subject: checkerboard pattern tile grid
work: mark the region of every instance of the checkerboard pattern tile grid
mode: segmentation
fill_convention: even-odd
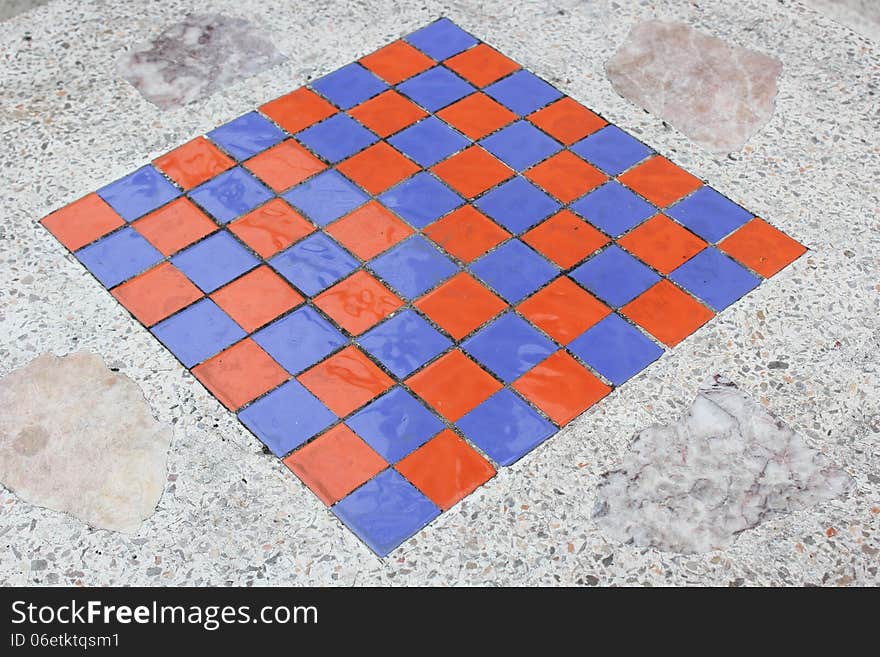
[[[451,69],[462,73],[464,77],[469,77],[466,63],[455,66],[451,62],[457,59],[460,62],[472,54],[475,59],[483,58],[484,64],[486,55],[476,49],[486,49],[491,57],[498,54],[485,44],[461,31],[454,31],[455,37],[449,43],[455,43],[456,39],[463,39],[467,42],[458,44],[465,47],[439,62],[430,61],[428,56],[439,47],[436,42],[421,43],[417,36],[426,30],[421,30],[391,45],[400,51],[393,57],[383,57],[382,53],[392,47],[382,48],[355,63],[339,70],[349,72],[349,77],[361,78],[356,85],[350,80],[344,81],[341,86],[334,89],[334,85],[327,83],[340,72],[333,73],[313,83],[309,88],[311,93],[307,98],[306,114],[311,114],[312,120],[298,130],[285,130],[285,126],[291,129],[291,122],[295,123],[298,119],[270,109],[279,99],[261,107],[262,112],[253,112],[237,119],[208,134],[206,138],[199,138],[181,148],[191,150],[189,159],[183,157],[183,163],[168,163],[169,156],[157,159],[154,165],[148,165],[132,175],[140,175],[141,180],[132,182],[128,189],[114,195],[113,185],[118,185],[119,181],[103,189],[103,198],[111,204],[104,203],[99,195],[91,195],[76,203],[88,203],[90,212],[88,221],[92,223],[86,226],[84,235],[64,235],[64,228],[59,226],[61,222],[54,222],[51,214],[43,223],[88,266],[88,262],[83,256],[83,251],[106,239],[124,235],[132,244],[130,250],[133,255],[122,273],[112,272],[111,278],[96,276],[105,286],[113,289],[114,295],[120,298],[119,291],[124,289],[142,274],[145,269],[151,271],[174,264],[181,252],[198,246],[219,235],[231,237],[229,242],[241,249],[242,258],[247,262],[238,265],[241,270],[233,277],[221,283],[219,287],[225,289],[255,273],[255,266],[283,277],[283,272],[265,257],[265,252],[257,253],[247,241],[231,230],[224,231],[223,226],[227,223],[234,227],[236,222],[241,220],[241,215],[251,215],[272,204],[281,204],[280,198],[284,198],[287,188],[295,189],[314,181],[331,170],[343,170],[339,181],[349,185],[357,181],[344,179],[346,168],[345,163],[378,146],[393,148],[394,138],[414,126],[425,124],[430,120],[442,121],[443,110],[461,101],[493,88],[498,90],[495,96],[509,105],[508,109],[521,110],[521,116],[508,117],[501,124],[484,132],[476,142],[482,144],[485,140],[488,151],[495,141],[504,141],[498,139],[513,125],[526,128],[530,136],[549,146],[539,150],[524,161],[513,161],[521,156],[508,157],[509,163],[525,174],[525,178],[513,178],[518,181],[529,179],[541,187],[550,187],[552,183],[546,182],[559,178],[550,164],[561,154],[569,154],[582,155],[577,160],[590,166],[594,164],[601,174],[601,166],[609,174],[607,179],[627,182],[627,176],[632,177],[635,170],[658,157],[654,152],[643,146],[597,115],[593,115],[595,123],[586,135],[565,135],[566,122],[547,122],[547,130],[553,133],[545,132],[540,116],[556,111],[555,106],[570,102],[568,98],[539,79],[505,58],[506,63],[502,62],[495,79],[489,80],[485,77],[472,85],[461,78],[455,79],[449,76]],[[616,381],[614,376],[607,376],[595,368],[582,357],[582,352],[575,347],[576,340],[561,341],[535,324],[522,320],[528,313],[522,313],[518,307],[514,309],[507,308],[500,313],[493,314],[473,328],[463,336],[459,335],[457,339],[436,323],[412,301],[422,299],[434,290],[450,281],[451,276],[446,274],[410,299],[404,299],[400,305],[391,311],[391,319],[398,317],[403,313],[412,313],[428,326],[449,341],[448,347],[437,352],[420,364],[418,368],[404,377],[399,377],[384,364],[365,349],[361,350],[369,364],[394,384],[394,388],[406,389],[421,407],[440,422],[451,435],[486,460],[492,472],[480,475],[479,484],[493,475],[497,464],[507,465],[498,459],[494,459],[476,443],[468,437],[468,432],[464,430],[455,422],[441,416],[427,403],[403,380],[424,371],[454,351],[483,372],[497,387],[491,397],[502,393],[513,396],[533,413],[552,427],[552,433],[538,441],[542,442],[560,427],[565,425],[571,418],[560,419],[559,415],[546,412],[530,400],[526,394],[521,394],[521,390],[528,389],[527,383],[516,385],[526,380],[527,376],[554,359],[558,359],[564,355],[570,358],[570,362],[579,364],[584,371],[590,373],[600,385],[608,388],[596,391],[597,399],[623,381]],[[309,153],[307,139],[300,140],[307,146],[304,150],[297,140],[299,135],[312,129],[325,125],[335,117],[346,116],[342,110],[349,110],[350,114],[357,116],[359,107],[376,100],[380,96],[387,93],[392,86],[399,90],[409,90],[410,99],[423,106],[417,109],[421,117],[396,129],[384,130],[385,134],[380,138],[369,137],[360,141],[354,140],[346,154],[341,158],[338,153],[321,155],[320,146],[314,146]],[[685,236],[679,236],[679,241],[701,241],[704,247],[696,249],[694,254],[687,250],[684,265],[693,261],[696,254],[705,252],[715,244],[719,244],[724,251],[724,242],[733,240],[746,221],[734,222],[731,229],[721,234],[709,235],[712,228],[700,225],[699,212],[688,211],[687,200],[716,193],[699,181],[684,181],[684,193],[680,193],[670,200],[668,194],[664,194],[664,180],[668,181],[670,177],[669,171],[651,171],[646,176],[648,182],[642,191],[638,182],[620,188],[643,204],[654,203],[650,216],[660,215],[651,220],[662,218]],[[278,371],[261,371],[263,381],[262,386],[257,388],[260,392],[254,396],[254,390],[246,391],[244,398],[253,397],[236,409],[241,413],[276,392],[295,381],[303,372],[330,360],[334,357],[358,344],[358,337],[341,326],[316,303],[317,294],[310,295],[291,283],[291,292],[297,299],[288,300],[288,307],[280,312],[271,314],[270,318],[249,326],[247,333],[235,326],[238,331],[232,330],[232,336],[224,338],[229,342],[225,348],[232,352],[230,345],[238,346],[246,343],[266,325],[274,325],[305,308],[309,308],[312,313],[337,330],[341,336],[341,340],[331,346],[317,364],[308,364],[294,371],[277,367]],[[488,367],[485,362],[486,356],[481,360],[473,354],[482,351],[476,348],[468,350],[464,345],[476,342],[480,334],[486,333],[490,335],[483,342],[490,353],[493,340],[490,329],[502,320],[518,329],[522,326],[528,327],[532,341],[539,341],[545,346],[539,361],[526,364],[529,369],[524,373],[517,370],[507,376],[501,374],[499,369]],[[322,227],[329,229],[336,221],[347,216],[351,210],[364,207],[367,203],[381,202],[388,188],[393,188],[397,185],[403,185],[419,176],[430,177],[432,186],[436,189],[445,189],[448,193],[453,193],[446,181],[436,174],[432,164],[423,169],[417,162],[414,166],[405,155],[394,164],[400,169],[400,162],[404,163],[403,170],[387,179],[368,184],[371,190],[363,190],[355,186],[359,199],[355,201],[355,208],[344,209],[339,216],[327,221],[311,221],[308,212],[292,212],[301,223],[298,231],[293,231],[293,235],[286,238],[284,242],[286,250],[304,242],[308,237],[320,234]],[[170,210],[175,204],[184,205],[185,194],[204,212],[203,219],[207,216],[211,226],[203,226],[192,235],[182,236],[179,244],[160,249],[162,253],[150,253],[151,246],[145,241],[136,239],[141,234],[131,230],[130,226],[138,227],[138,222],[145,223],[146,215],[150,217]],[[638,240],[631,238],[647,221],[648,217],[643,217],[631,225],[623,228],[598,225],[594,225],[605,244],[579,254],[580,258],[573,262],[567,262],[567,267],[557,266],[558,273],[528,292],[526,301],[557,283],[561,277],[568,283],[591,292],[589,283],[584,284],[584,278],[577,275],[578,270],[595,257],[613,249],[625,253],[615,246],[615,241],[626,246],[629,240],[632,244],[628,249],[634,255],[639,256]],[[545,255],[540,253],[540,243],[527,239],[528,234],[545,222],[548,216],[555,216],[555,212],[573,212],[575,217],[586,221],[590,218],[589,210],[584,211],[581,207],[592,192],[610,185],[603,174],[600,184],[592,184],[587,191],[576,189],[572,192],[551,190],[565,199],[557,203],[555,210],[537,220],[510,232],[508,237],[489,247],[479,259],[485,258],[514,243],[520,248],[544,259]],[[665,281],[667,285],[706,309],[710,317],[713,312],[707,307],[705,299],[701,300],[690,288],[699,289],[707,287],[705,279],[718,270],[719,266],[728,267],[734,262],[713,249],[711,261],[700,266],[694,266],[690,272],[686,271],[680,276],[669,276],[670,272],[666,263],[660,265],[636,260],[645,271],[651,271],[658,281]],[[356,416],[378,399],[382,399],[388,392],[388,386],[351,410],[346,408],[347,414],[328,423],[326,428],[318,430],[306,440],[294,448],[292,454],[283,453],[278,456],[286,456],[286,462],[307,446],[314,444],[318,439],[347,428],[346,421]],[[208,297],[200,292],[208,293],[214,283],[202,283],[202,292],[186,280],[193,289],[179,289],[187,286],[180,281],[175,281],[176,301],[167,317],[163,318],[162,322],[180,315],[202,304]],[[460,205],[442,208],[437,216],[429,217],[429,221],[423,224],[421,218],[414,219],[405,212],[396,212],[393,203],[386,203],[385,209],[409,228],[413,235],[430,234],[430,227],[436,225],[443,218],[460,209]],[[593,328],[604,322],[620,327],[625,326],[647,343],[653,344],[658,351],[662,351],[662,343],[624,311],[609,316],[598,322],[593,323]],[[339,246],[341,251],[351,260],[353,269],[341,277],[343,282],[367,271],[390,290],[395,288],[374,270],[370,270],[367,266],[373,259],[363,259]],[[527,97],[541,97],[538,105],[526,107],[522,104],[530,101],[509,91],[505,92],[505,83],[510,83],[518,74],[528,77],[528,84],[532,86],[532,93]],[[480,200],[488,198],[501,187],[510,182],[510,177],[499,176],[483,188],[462,201],[479,207]],[[382,544],[365,539],[372,549],[381,554],[385,553],[417,531],[425,523],[419,522],[417,526],[410,527],[403,536],[392,536]],[[205,193],[201,195],[202,203],[198,192],[210,189],[210,184],[223,176],[232,177],[232,173],[237,174],[234,183],[235,193],[226,195]],[[288,165],[286,170],[293,169],[297,174],[270,181],[264,172],[262,182],[247,172],[272,171],[272,163],[281,161]],[[736,266],[759,281],[768,274],[768,268],[763,266],[763,275],[756,276],[751,267],[762,268],[757,262],[743,262],[750,257],[737,257],[735,249],[726,249],[737,261]],[[405,487],[401,488],[400,480],[389,481],[384,487],[375,484],[378,490],[404,490],[400,504],[405,513],[412,505],[412,494]],[[467,137],[455,143],[450,151],[443,154],[439,161],[446,162],[467,150],[473,148],[473,141]],[[370,469],[369,476],[353,491],[348,491],[343,500],[354,496],[382,473],[390,472],[387,464],[374,472]],[[464,261],[458,258],[456,254],[443,249],[443,244],[436,244],[455,265],[454,271],[469,271],[474,274],[470,261]],[[309,474],[305,466],[287,463],[326,503],[329,498],[322,496],[314,483],[309,481]],[[347,520],[344,511],[338,514],[346,523],[353,527],[358,534],[364,537],[357,527],[357,512],[349,509],[349,516]],[[363,82],[364,74],[370,74],[370,69],[383,75],[389,80],[398,80],[394,85],[386,85],[376,76],[369,80],[369,85]],[[420,511],[423,521],[428,522],[436,515],[423,505]],[[704,204],[724,204],[716,196],[691,202],[698,205],[700,200]],[[611,146],[600,144],[593,146],[589,144],[589,137],[596,138],[598,132],[602,140],[610,142]],[[568,364],[554,369],[547,365],[551,375],[557,376],[561,373],[566,373]],[[194,370],[203,365],[202,361],[186,362],[181,361],[184,365]],[[498,147],[493,149],[496,155],[504,159],[506,153],[503,143]],[[424,74],[434,71],[433,78],[423,85],[412,83],[426,78]],[[221,402],[229,406],[231,402],[209,386],[209,390],[216,395]],[[715,300],[717,305],[721,306],[732,301],[722,295]],[[506,232],[506,227],[488,217],[488,222],[494,224],[501,230]],[[665,204],[672,205],[673,209],[664,214],[659,214]],[[143,317],[132,311],[129,304],[128,309],[138,319],[149,326]],[[705,242],[691,231],[691,228],[708,238]],[[539,175],[541,167],[547,167],[547,175],[543,177]],[[339,192],[338,184],[330,187],[330,193]],[[433,26],[452,24],[442,19]],[[268,166],[259,167],[261,159],[268,160]],[[801,253],[793,252],[788,261],[795,259]],[[417,449],[409,452],[408,458],[421,451]],[[126,191],[129,197],[135,197],[133,202],[127,202]],[[748,256],[748,247],[739,249]],[[483,71],[488,67],[482,66],[473,69]],[[390,322],[387,316],[379,325]],[[644,293],[643,289],[635,298],[636,301]],[[419,52],[420,44],[428,52]],[[391,462],[392,472],[396,472],[395,464]],[[752,219],[752,215],[748,214],[748,218],[754,222],[761,220]],[[606,136],[602,130],[615,133]],[[437,435],[426,444],[432,445]],[[363,184],[363,178],[353,176]],[[213,354],[207,358],[201,360],[213,360]],[[183,208],[175,208],[175,212],[181,212]],[[501,339],[504,339],[504,331],[500,331]],[[672,180],[672,186],[681,182]],[[220,224],[210,219],[212,215]],[[680,212],[674,212],[675,208],[681,208]],[[370,499],[369,495],[365,492],[365,499]],[[388,253],[390,247],[385,249],[383,253]],[[301,90],[293,93],[308,93]],[[281,153],[282,148],[290,152]],[[263,369],[272,370],[271,365]],[[356,506],[355,499],[350,506]],[[448,46],[454,51],[456,46]],[[580,178],[585,178],[582,170]],[[638,317],[638,313],[633,312],[633,316]],[[407,472],[415,472],[412,467]],[[563,365],[554,361],[554,365]],[[668,225],[660,228],[669,229]],[[737,273],[743,278],[738,268]],[[451,445],[458,444],[447,441]],[[194,273],[190,278],[197,277]],[[353,124],[347,124],[348,129]],[[222,376],[222,366],[219,370]],[[291,212],[288,205],[287,212]],[[712,296],[704,293],[703,296]]]

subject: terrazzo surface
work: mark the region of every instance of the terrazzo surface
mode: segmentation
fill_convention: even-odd
[[[869,92],[876,82],[877,46],[797,3],[689,4],[535,3],[406,7],[375,2],[368,10],[335,3],[303,11],[254,3],[155,3],[136,19],[126,16],[123,3],[102,3],[100,16],[85,14],[82,5],[58,1],[0,25],[7,64],[3,78],[3,190],[0,344],[4,374],[46,351],[62,354],[86,348],[140,384],[159,421],[173,425],[168,482],[158,510],[133,538],[85,528],[72,518],[29,506],[3,490],[0,535],[9,548],[0,565],[2,581],[19,584],[877,584],[880,498],[876,442],[880,426],[877,392],[877,202],[876,102]],[[36,222],[44,214],[128,172],[144,161],[425,24],[442,14],[501,50],[807,245],[812,251],[678,345],[673,352],[447,513],[384,561],[371,556],[277,460],[263,453],[250,435],[83,271]],[[618,544],[605,538],[591,516],[600,474],[620,460],[635,432],[653,423],[670,423],[686,408],[707,372],[724,372],[856,479],[853,494],[759,525],[722,551],[684,556]],[[725,40],[772,55],[783,62],[775,114],[743,150],[725,158],[713,157],[661,122],[618,97],[604,77],[603,66],[637,20],[679,20]],[[113,74],[116,58],[157,26],[175,23],[187,11],[248,16],[289,60],[180,111],[160,112]]]

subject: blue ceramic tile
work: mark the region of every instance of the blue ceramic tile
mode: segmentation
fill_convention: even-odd
[[[392,210],[416,228],[422,228],[458,207],[464,202],[460,196],[426,172],[422,172],[408,179],[382,194],[378,200],[388,208]]]
[[[517,239],[513,239],[471,264],[470,269],[479,278],[504,298],[509,304],[514,305],[557,276],[559,272],[558,268]]]
[[[483,89],[487,94],[512,111],[522,116],[530,113],[561,97],[562,93],[527,70],[521,70]]]
[[[286,136],[284,132],[270,121],[255,111],[246,114],[208,133],[208,137],[239,161],[244,160],[275,145],[283,140]]]
[[[557,350],[555,345],[529,323],[513,312],[509,312],[482,329],[472,337],[462,343],[461,348],[507,383],[511,383]]]
[[[389,138],[388,142],[393,146],[423,167],[427,168],[446,158],[456,152],[462,149],[470,143],[468,139],[446,124],[435,117],[428,117],[423,120]]]
[[[597,189],[575,201],[570,206],[571,210],[611,236],[616,238],[658,212],[657,208],[615,181],[610,181]]]
[[[517,176],[479,198],[474,204],[485,213],[513,233],[518,234],[535,225],[557,211],[561,206],[557,201],[530,182],[521,177]]]
[[[446,59],[467,49],[479,42],[447,18],[442,18],[437,21],[406,36],[406,41],[434,59],[439,60]]]
[[[458,271],[457,266],[422,236],[416,235],[401,243],[372,261],[368,265],[377,275],[385,281],[399,294],[409,300],[421,295]]]
[[[644,264],[615,245],[611,245],[573,270],[569,275],[611,306],[618,307],[627,303],[659,281],[660,277]]]
[[[666,214],[675,219],[709,242],[716,242],[752,219],[753,215],[728,199],[712,188],[704,186],[666,210]]]
[[[611,314],[592,327],[568,345],[569,350],[615,385],[620,385],[663,355],[663,349],[618,315]]]
[[[555,426],[536,412],[518,396],[509,390],[505,389],[498,392],[460,419],[456,424],[462,433],[500,465],[506,466],[511,465],[540,444],[557,431]]]
[[[292,189],[284,194],[283,198],[299,210],[317,225],[324,226],[353,210],[367,201],[368,195],[342,175],[334,170],[329,170]]]
[[[296,139],[316,154],[331,163],[336,163],[376,142],[378,138],[375,134],[348,116],[340,113],[295,135]]]
[[[191,367],[218,353],[246,336],[244,331],[210,299],[203,299],[149,329],[187,368]]]
[[[354,431],[388,462],[393,464],[426,442],[444,429],[444,423],[407,392],[398,386],[371,403],[347,419],[345,423]]]
[[[220,223],[224,224],[248,212],[271,198],[275,195],[251,174],[240,167],[235,167],[211,179],[190,192],[190,197],[215,218]]]
[[[165,204],[180,195],[180,190],[170,182],[152,165],[146,165],[132,173],[98,190],[97,194],[113,208],[121,217],[130,222]]]
[[[221,231],[212,235],[179,253],[170,260],[179,269],[205,293],[210,293],[258,265],[259,261],[227,232]]]
[[[521,171],[527,169],[562,149],[560,144],[527,121],[518,121],[485,138],[479,142],[484,148],[512,168]]]
[[[439,66],[421,73],[398,85],[397,90],[430,112],[434,112],[476,91],[473,86],[445,67]]]
[[[311,307],[306,306],[299,309],[267,326],[253,335],[253,339],[275,360],[290,373],[295,375],[318,362],[347,343],[346,338],[330,323]]]
[[[290,380],[275,390],[254,402],[238,414],[239,419],[277,456],[283,456],[325,429],[336,421],[336,416],[328,409],[303,386],[295,380]]]
[[[608,125],[571,146],[571,150],[590,162],[609,175],[615,176],[630,168],[647,157],[653,151],[641,142],[614,125]]]
[[[379,361],[396,376],[401,379],[405,378],[430,360],[444,352],[452,346],[452,342],[440,333],[414,311],[406,309],[366,333],[357,340],[358,344]]]
[[[723,310],[760,284],[760,279],[725,255],[713,247],[709,247],[670,273],[669,278],[680,285],[703,301],[716,311]]]
[[[351,63],[313,82],[311,86],[329,100],[342,109],[346,110],[378,94],[387,88],[387,84],[358,63]]]
[[[163,259],[162,255],[134,229],[126,227],[121,230],[111,234],[76,252],[76,257],[105,287],[110,288],[145,270]]]
[[[394,469],[387,469],[352,493],[332,507],[332,512],[373,551],[382,558],[424,527],[442,511]]]
[[[315,233],[273,257],[269,262],[278,272],[308,296],[314,296],[358,268],[358,261],[324,233]]]

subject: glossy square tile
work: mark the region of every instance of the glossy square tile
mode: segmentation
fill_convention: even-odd
[[[245,160],[265,150],[281,141],[286,137],[285,133],[272,122],[257,112],[251,112],[229,122],[209,132],[206,136],[237,160]]]
[[[389,283],[393,289],[405,299],[410,300],[424,293],[457,271],[455,264],[421,236],[413,236],[370,262],[370,269],[385,281]]]
[[[517,303],[556,277],[559,272],[558,268],[520,241],[512,239],[470,265],[470,271],[511,304]]]
[[[42,223],[242,424],[376,553],[384,556],[427,524],[606,396],[761,282],[804,254],[804,247],[446,18],[440,19],[322,77],[223,124],[44,218]]]
[[[290,380],[254,402],[238,413],[239,419],[277,456],[284,456],[327,428],[337,420],[336,416],[304,387],[295,380]]]
[[[259,261],[228,232],[222,231],[210,236],[172,257],[171,262],[179,269],[205,293],[211,292],[258,265]]]
[[[644,292],[661,278],[658,275],[638,260],[615,245],[611,245],[576,268],[571,273],[571,277],[602,300],[614,307],[622,306]]]
[[[221,224],[227,223],[250,211],[273,197],[272,192],[255,178],[252,174],[239,166],[223,173],[194,189],[189,193],[189,197]]]
[[[180,190],[152,165],[147,165],[134,172],[98,190],[97,194],[125,220],[130,222],[165,204],[181,194]]]
[[[464,416],[456,423],[456,427],[473,443],[497,463],[503,466],[511,465],[539,445],[556,432],[556,427],[536,411],[520,397],[508,389],[502,389]]]
[[[555,351],[554,344],[517,314],[511,312],[503,315],[463,342],[461,346],[464,351],[506,383],[510,383],[529,370]]]
[[[345,420],[346,425],[365,441],[389,463],[395,463],[439,433],[444,427],[443,422],[410,394],[400,387],[394,387],[391,391],[378,398]]]
[[[162,255],[138,233],[129,226],[94,242],[76,252],[77,259],[107,288],[111,288],[154,265],[162,260]]]
[[[403,301],[374,277],[364,271],[360,270],[316,296],[313,301],[314,305],[319,308],[338,325],[353,335],[359,335],[379,322],[403,305]]]
[[[202,292],[183,274],[170,263],[164,262],[155,267],[129,280],[113,289],[112,294],[135,318],[146,326],[151,326],[204,296]]]
[[[176,199],[132,223],[132,227],[165,256],[170,256],[220,228],[220,227],[191,201],[185,197]]]
[[[388,469],[379,474],[331,508],[338,518],[380,556],[384,556],[440,514],[440,509],[396,471]]]
[[[368,331],[357,340],[358,344],[397,377],[403,379],[429,361],[448,350],[452,345],[451,341],[434,328],[414,311],[406,309]]]
[[[334,241],[322,233],[316,233],[309,236],[273,257],[269,262],[275,269],[298,289],[308,296],[316,295],[355,270],[358,265],[357,260],[349,254]]]
[[[254,340],[290,373],[295,374],[321,360],[347,343],[346,339],[341,332],[311,307],[306,306],[296,310],[272,323],[254,334]]]

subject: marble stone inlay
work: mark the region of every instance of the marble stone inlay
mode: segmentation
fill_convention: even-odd
[[[95,527],[125,532],[135,532],[144,520],[153,514],[164,487],[170,431],[155,420],[140,388],[129,377],[110,371],[99,357],[87,352],[78,352],[62,358],[46,353],[0,380],[0,482],[26,502],[71,514]]]
[[[703,387],[686,415],[672,425],[649,427],[638,434],[617,469],[604,474],[593,516],[607,536],[617,541],[674,552],[698,553],[727,547],[739,533],[780,515],[810,507],[822,501],[848,494],[855,484],[852,478],[821,453],[809,447],[794,431],[720,375]]]
[[[252,76],[283,61],[285,57],[247,20],[215,14],[188,15],[184,21],[167,27],[157,38],[136,48],[122,57],[118,66],[120,74],[142,94],[145,99],[163,109],[172,109],[211,95],[219,89],[237,80]]]
[[[646,21],[636,25],[616,53],[606,64],[606,72],[615,90],[625,98],[657,115],[709,150],[720,153],[737,151],[768,121],[774,110],[778,77],[783,65],[778,59],[756,51],[731,45],[720,39],[700,32],[682,23]]]

